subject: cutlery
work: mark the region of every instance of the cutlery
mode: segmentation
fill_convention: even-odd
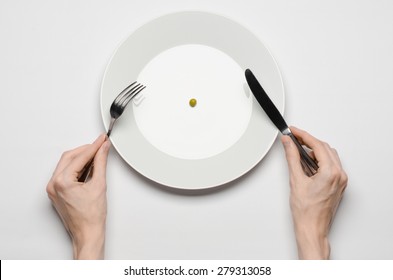
[[[119,93],[120,94],[116,97],[111,105],[110,110],[111,119],[107,134],[108,138],[110,136],[115,122],[123,114],[124,110],[131,100],[147,86],[142,85],[142,84],[136,82],[136,81],[132,83]],[[86,165],[82,171],[82,173],[78,179],[78,182],[86,182],[90,177],[91,173],[94,163],[94,156]]]
[[[280,131],[283,135],[287,135],[292,139],[296,146],[300,154],[301,163],[304,170],[307,175],[311,176],[317,173],[318,167],[317,163],[312,159],[304,149],[296,137],[292,133],[284,119],[281,114],[276,107],[258,81],[250,69],[246,69],[245,74],[247,82],[250,88],[260,105],[274,124]]]

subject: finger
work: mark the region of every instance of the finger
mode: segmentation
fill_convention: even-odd
[[[347,185],[348,179],[348,177],[342,166],[342,164],[339,156],[337,152],[334,148],[331,148],[331,151],[332,161],[338,169],[340,173],[339,178],[340,178],[339,183],[342,188],[342,192],[344,191]]]
[[[326,160],[323,164],[328,164],[332,167],[334,166],[338,168],[340,171],[342,168],[341,162],[340,160],[337,151],[333,148],[327,143],[324,143],[326,154],[328,157],[329,161]]]
[[[53,173],[53,176],[56,176],[62,172],[69,164],[72,160],[77,155],[82,151],[86,149],[86,147],[90,144],[86,144],[86,145],[81,146],[69,151],[63,153]]]
[[[99,149],[106,139],[107,138],[106,134],[102,134],[91,144],[86,146],[83,150],[80,150],[79,154],[75,156],[68,166],[70,172],[77,176],[80,172],[86,165],[95,155]]]
[[[336,150],[337,149],[331,148],[330,151],[332,159],[338,167],[339,166],[342,170],[342,166],[340,158]]]
[[[106,140],[102,145],[98,151],[94,159],[94,160],[93,181],[100,180],[101,180],[105,182],[106,178],[106,173],[107,159],[110,147],[110,141]]]
[[[297,137],[300,143],[307,146],[312,149],[313,147],[308,144],[310,144],[315,146],[316,144],[317,146],[323,142],[321,141],[307,132],[296,127],[292,126],[290,126],[290,129],[293,134]]]
[[[282,138],[281,138],[284,148],[288,165],[289,172],[291,176],[299,177],[300,176],[305,176],[300,162],[300,154],[292,140],[289,136],[282,136]]]
[[[300,142],[313,150],[315,158],[318,162],[319,163],[329,162],[331,160],[331,156],[329,151],[327,150],[326,143],[323,142],[306,132],[295,127],[290,127],[290,128],[292,132]]]

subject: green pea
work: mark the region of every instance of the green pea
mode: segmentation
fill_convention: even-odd
[[[189,104],[191,107],[195,107],[197,104],[197,100],[193,98],[191,100],[190,98]]]

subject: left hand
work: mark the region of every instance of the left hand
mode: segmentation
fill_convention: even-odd
[[[74,259],[102,259],[104,255],[105,234],[107,210],[106,187],[106,168],[107,158],[110,144],[105,134],[98,136],[94,143],[82,146],[63,154],[47,186],[47,193],[72,239],[73,245]],[[78,178],[83,168],[94,156],[94,166],[92,178],[88,182],[84,183],[78,182]]]

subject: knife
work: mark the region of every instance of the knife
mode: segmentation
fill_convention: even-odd
[[[317,173],[318,167],[317,163],[312,159],[304,149],[296,137],[292,133],[284,119],[281,114],[276,107],[258,81],[250,69],[246,69],[245,74],[246,79],[249,86],[251,90],[258,102],[275,126],[280,130],[283,135],[287,135],[292,139],[296,146],[299,151],[300,155],[301,163],[305,172],[309,177]]]

